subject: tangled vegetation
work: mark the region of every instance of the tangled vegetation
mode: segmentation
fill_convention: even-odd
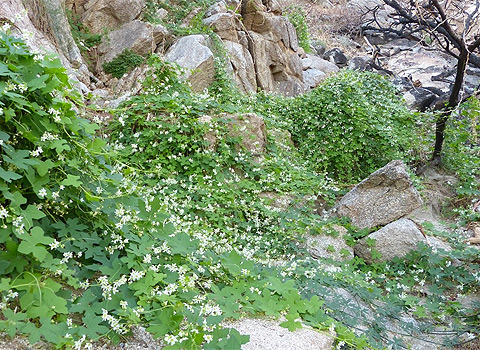
[[[111,75],[116,78],[121,78],[125,74],[144,63],[145,59],[141,56],[137,54],[130,50],[124,50],[123,52],[111,61],[103,64],[103,68],[105,72]]]
[[[305,52],[309,53],[313,50],[311,48],[310,35],[305,14],[303,10],[300,6],[296,6],[290,5],[285,9],[284,14],[294,26],[298,38],[299,46],[303,48]]]
[[[476,334],[479,326],[478,305],[463,307],[455,298],[478,290],[480,279],[477,251],[450,236],[454,250],[435,252],[425,245],[405,258],[385,264],[366,265],[359,257],[343,263],[310,258],[304,249],[304,233],[336,235],[331,222],[312,212],[317,195],[332,198],[339,192],[334,181],[325,175],[325,170],[336,180],[352,181],[394,158],[405,155],[409,145],[406,134],[412,132],[410,117],[385,80],[370,74],[347,72],[331,79],[313,93],[292,100],[265,95],[243,96],[218,84],[214,93],[195,94],[180,80],[176,68],[153,56],[142,93],[121,105],[110,125],[97,125],[82,117],[71,104],[78,102],[58,59],[30,53],[22,42],[2,32],[0,39],[0,241],[0,278],[1,308],[0,329],[11,336],[23,334],[33,343],[42,339],[59,347],[92,349],[98,339],[108,338],[115,344],[130,334],[132,325],[142,325],[169,349],[237,349],[249,339],[222,325],[222,321],[248,315],[283,317],[283,326],[291,330],[307,325],[327,334],[334,330],[337,349],[405,348],[405,342],[391,332],[413,334],[433,332],[442,327],[452,335],[448,340],[455,345]],[[246,113],[255,111],[266,119],[269,140],[261,156],[247,150],[237,132]],[[344,221],[351,244],[364,235]],[[341,142],[346,131],[351,132],[350,144]],[[299,149],[295,148],[286,130],[290,130]],[[349,295],[361,301],[361,305],[352,303]],[[280,197],[280,206],[269,193]]]

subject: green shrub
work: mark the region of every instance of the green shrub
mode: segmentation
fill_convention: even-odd
[[[285,9],[284,13],[292,24],[295,27],[299,43],[299,46],[303,48],[307,53],[311,52],[310,40],[310,36],[306,18],[305,14],[303,10],[300,6],[292,5]]]
[[[144,63],[145,59],[141,56],[136,54],[130,50],[126,49],[121,54],[111,61],[103,64],[103,68],[105,72],[111,75],[116,78],[121,78],[123,75]]]
[[[102,34],[92,34],[87,27],[82,24],[80,17],[71,11],[67,11],[67,16],[71,29],[72,35],[76,43],[80,49],[82,53],[100,44],[102,39]]]
[[[300,150],[319,171],[324,171],[335,178],[347,181],[355,181],[364,177],[393,159],[405,157],[410,147],[413,131],[413,118],[396,94],[395,88],[388,80],[375,74],[366,72],[344,71],[327,79],[318,87],[309,93],[277,105],[277,112],[289,121],[292,135]]]
[[[471,197],[480,195],[480,117],[480,102],[475,98],[470,98],[468,101],[460,106],[459,114],[449,119],[446,130],[444,163],[446,167],[453,171],[458,175],[460,182],[457,187],[457,193],[463,196]]]

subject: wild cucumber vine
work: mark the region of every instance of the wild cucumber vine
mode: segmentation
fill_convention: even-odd
[[[71,97],[67,77],[58,60],[29,53],[21,41],[2,33],[0,42],[1,140],[2,161],[0,171],[1,254],[2,266],[0,289],[2,295],[0,329],[11,335],[26,334],[32,343],[42,339],[61,347],[92,348],[91,342],[105,336],[115,342],[129,333],[130,325],[141,323],[156,337],[161,337],[168,348],[238,349],[247,340],[234,330],[221,328],[220,323],[225,317],[239,318],[240,312],[267,312],[273,315],[286,315],[285,326],[293,330],[301,325],[296,319],[309,317],[308,323],[319,328],[328,328],[334,321],[328,317],[316,318],[322,302],[317,298],[304,299],[292,285],[276,275],[275,271],[261,266],[228,245],[213,250],[204,240],[221,233],[216,229],[203,226],[201,220],[191,221],[176,207],[181,201],[171,194],[178,187],[175,173],[182,169],[182,162],[173,162],[173,168],[160,169],[160,174],[168,174],[158,186],[150,186],[143,170],[115,160],[116,154],[105,150],[105,141],[93,136],[97,126],[78,116],[66,99]],[[188,141],[189,129],[196,126],[184,119],[177,136],[193,146],[179,151],[196,152],[199,140]],[[161,111],[170,105],[183,111],[196,108],[176,104],[172,97],[160,96],[157,107]],[[235,154],[241,156],[237,151],[226,152],[226,161]],[[166,133],[159,141],[163,144],[171,137]],[[185,119],[186,115],[179,113],[172,116]],[[176,214],[166,214],[172,208]]]
[[[304,158],[311,155],[299,136],[306,135],[315,147],[320,145],[336,164],[330,172],[346,177],[361,165],[376,167],[361,156],[362,149],[380,162],[401,152],[409,120],[398,103],[385,101],[392,89],[380,77],[349,72],[327,81],[317,92],[293,100],[265,95],[245,96],[215,88],[215,94],[193,94],[179,78],[175,67],[152,56],[143,92],[123,105],[110,126],[110,139],[103,140],[94,135],[98,127],[77,115],[68,100],[74,98],[59,60],[29,53],[21,41],[3,33],[0,40],[0,151],[0,208],[1,312],[0,329],[11,335],[24,334],[33,342],[43,339],[60,347],[93,348],[92,342],[106,336],[114,342],[129,334],[131,325],[142,324],[169,348],[238,349],[247,339],[234,330],[221,327],[222,320],[250,314],[285,317],[282,325],[292,330],[304,323],[323,331],[335,330],[338,348],[406,347],[402,340],[391,336],[392,332],[410,334],[430,331],[434,322],[459,336],[479,330],[478,305],[464,307],[456,299],[479,288],[478,252],[457,242],[451,252],[434,252],[428,246],[387,264],[367,265],[359,258],[342,263],[308,258],[302,243],[303,233],[320,234],[331,224],[313,214],[313,201],[317,195],[331,195],[336,189],[329,178],[314,170],[330,166],[324,158],[318,167]],[[261,160],[245,148],[237,132],[245,113],[254,110],[265,116],[269,132],[267,145]],[[348,125],[353,127],[354,140],[360,145],[351,156],[335,160],[334,148],[325,147],[325,139],[335,143]],[[368,87],[374,91],[374,105],[357,93]],[[302,152],[297,152],[284,128],[292,130]],[[364,135],[380,135],[379,142],[362,143]],[[346,92],[357,97],[335,105]],[[352,110],[359,110],[360,121],[351,120]],[[351,231],[351,245],[359,236],[345,222]],[[371,116],[373,131],[363,127]],[[301,120],[305,118],[307,129],[301,130]],[[327,102],[331,90],[336,100]],[[376,151],[390,152],[379,158]],[[398,133],[390,128],[404,126]],[[381,120],[389,127],[382,129]]]
[[[265,96],[265,103],[259,105],[268,107],[264,114],[276,114],[278,119],[283,119],[291,132],[294,140],[298,145],[300,152],[320,171],[326,171],[334,178],[346,181],[361,180],[392,159],[405,158],[412,145],[413,118],[396,94],[395,88],[388,80],[373,73],[350,71],[343,71],[331,77],[311,92],[296,98],[288,99]]]
[[[300,6],[290,5],[285,9],[284,13],[289,20],[293,25],[296,31],[299,46],[305,50],[305,52],[309,53],[312,51],[311,46],[310,35],[305,14],[303,10]]]

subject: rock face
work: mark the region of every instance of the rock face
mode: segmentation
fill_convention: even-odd
[[[272,350],[276,349],[291,350],[303,350],[307,349],[328,350],[332,350],[335,338],[331,335],[323,334],[309,328],[304,328],[291,332],[287,329],[280,326],[280,322],[260,319],[243,319],[226,325],[237,330],[242,334],[250,336],[250,341],[246,344],[242,346],[242,350]]]
[[[286,18],[277,16],[272,11],[268,6],[264,6],[260,1],[247,0],[242,3],[242,15],[244,19],[244,25],[247,30],[248,46],[253,58],[259,87],[264,90],[278,92],[287,95],[296,95],[303,92],[302,69],[301,61],[296,52],[298,49],[298,41],[295,30],[292,25]]]
[[[248,93],[253,93],[257,91],[257,84],[255,74],[255,69],[252,57],[247,47],[243,46],[239,43],[230,41],[224,41],[225,49],[229,54],[235,80],[237,85],[243,92]]]
[[[215,73],[214,60],[214,55],[208,46],[210,45],[208,37],[201,35],[191,35],[180,38],[167,52],[166,59],[171,62],[174,62],[186,69],[184,76],[191,83],[193,91],[200,92],[209,86],[214,80]]]
[[[304,92],[303,77],[303,71],[300,59],[295,52],[288,50],[277,42],[267,39],[262,35],[253,31],[248,34],[249,50],[253,58],[257,81],[258,86],[263,90],[278,93],[289,96],[294,96]]]
[[[27,6],[32,5],[32,2],[17,0],[2,0],[0,3],[0,16],[2,25],[10,22],[12,34],[17,37],[22,37],[29,48],[35,53],[43,54],[50,53],[54,53],[58,54],[63,66],[65,67],[69,76],[75,83],[75,85],[79,90],[87,93],[88,89],[86,85],[89,81],[89,74],[88,69],[81,56],[80,51],[70,35],[70,28],[57,28],[66,23],[66,18],[55,10],[50,16],[44,15],[48,18],[42,18]],[[36,27],[40,21],[45,21],[50,27],[57,21],[56,28],[49,28],[52,32],[58,36],[59,42],[57,45],[51,40],[51,35],[48,35]],[[50,1],[46,4],[51,7],[59,4],[58,1]]]
[[[331,229],[337,232],[337,236],[322,234],[313,236],[312,235],[307,236],[306,242],[309,253],[315,258],[331,258],[338,261],[347,260],[353,258],[354,253],[353,248],[347,245],[344,239],[344,235],[347,234],[347,230],[343,227],[338,225],[333,225]]]
[[[138,17],[145,4],[145,0],[91,0],[82,6],[86,9],[82,17],[82,23],[94,34],[100,34],[106,29],[116,29],[122,25],[130,22]]]
[[[288,19],[281,16],[281,8],[276,0],[258,0],[226,1],[222,0],[208,8],[203,24],[209,26],[222,40],[229,55],[234,78],[238,86],[245,92],[254,92],[259,88],[266,91],[290,96],[297,95],[312,87],[316,86],[325,75],[323,71],[313,70],[304,74],[300,56],[301,52],[295,29]],[[240,9],[241,17],[236,13],[230,8]],[[304,85],[304,76],[309,81]]]
[[[340,69],[336,65],[319,57],[312,55],[306,54],[302,60],[303,77],[304,83],[307,88],[315,88],[320,82],[326,78],[328,74],[335,73]]]
[[[334,208],[335,214],[339,217],[349,217],[354,225],[362,229],[385,225],[403,216],[408,214],[421,205],[422,201],[419,194],[413,185],[406,170],[405,164],[401,161],[395,160],[373,173],[367,178],[354,187],[350,192],[346,194]]]
[[[203,20],[203,24],[213,29],[217,35],[224,40],[234,41],[234,42],[238,41],[238,36],[237,31],[240,30],[240,22],[234,14],[230,13],[216,13],[207,18]]]
[[[249,113],[242,115],[235,115],[229,116],[230,122],[229,127],[231,131],[229,136],[241,138],[240,145],[247,151],[255,155],[261,155],[265,150],[267,141],[266,128],[264,120],[255,114],[251,113]]]
[[[426,239],[415,223],[409,219],[403,218],[389,224],[377,231],[358,241],[354,248],[355,254],[364,259],[367,263],[371,263],[375,261],[383,262],[391,260],[396,257],[403,257],[416,248],[419,242],[426,242]],[[373,248],[380,253],[381,257],[375,260],[373,259],[371,253]],[[374,239],[376,243],[374,247],[370,248],[367,244],[367,239]]]
[[[106,38],[99,47],[98,50],[100,57],[98,61],[98,68],[100,69],[103,63],[111,61],[127,49],[132,51],[139,55],[144,55],[152,53],[156,50],[158,44],[167,38],[169,34],[167,29],[161,25],[154,25],[141,21],[135,20],[125,24],[118,29],[110,32]]]

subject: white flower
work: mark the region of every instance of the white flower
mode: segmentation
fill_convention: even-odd
[[[27,89],[27,85],[24,83],[22,83],[17,86],[18,90],[22,93],[26,91]]]
[[[60,244],[61,243],[56,240],[53,241],[53,242],[49,244],[51,250],[52,248],[52,250],[58,248]]]
[[[57,110],[53,108],[51,108],[47,111],[53,116],[55,122],[60,122],[61,120],[60,115],[60,111]]]
[[[18,296],[18,292],[15,292],[11,290],[8,290],[8,291],[7,295],[8,299],[12,299],[17,297]]]
[[[0,206],[0,219],[4,219],[8,217],[9,215],[8,211],[2,206]]]
[[[103,308],[102,309],[102,320],[105,321],[109,318],[108,315],[109,317],[108,313],[108,310],[107,310]]]
[[[49,132],[46,131],[41,137],[41,140],[42,142],[49,141],[57,140],[58,138],[58,136]]]
[[[42,61],[44,59],[44,55],[40,54],[36,54],[34,57],[34,60],[38,62],[38,61]]]
[[[43,154],[43,150],[42,147],[37,147],[37,149],[35,150],[30,152],[30,155],[34,157],[38,157],[42,152]]]
[[[210,334],[204,334],[204,336],[203,337],[206,343],[210,343],[213,339],[213,336]]]
[[[173,345],[178,342],[178,340],[177,336],[169,334],[167,334],[164,338],[165,343],[167,343],[169,345]]]
[[[130,274],[129,281],[129,282],[133,282],[138,280],[142,278],[145,274],[145,271],[140,271],[132,270]]]
[[[38,196],[42,198],[46,196],[47,194],[47,192],[45,188],[41,188],[39,192],[38,191]]]
[[[11,24],[10,23],[6,23],[1,27],[1,31],[6,33],[7,32],[10,30],[11,26]]]

